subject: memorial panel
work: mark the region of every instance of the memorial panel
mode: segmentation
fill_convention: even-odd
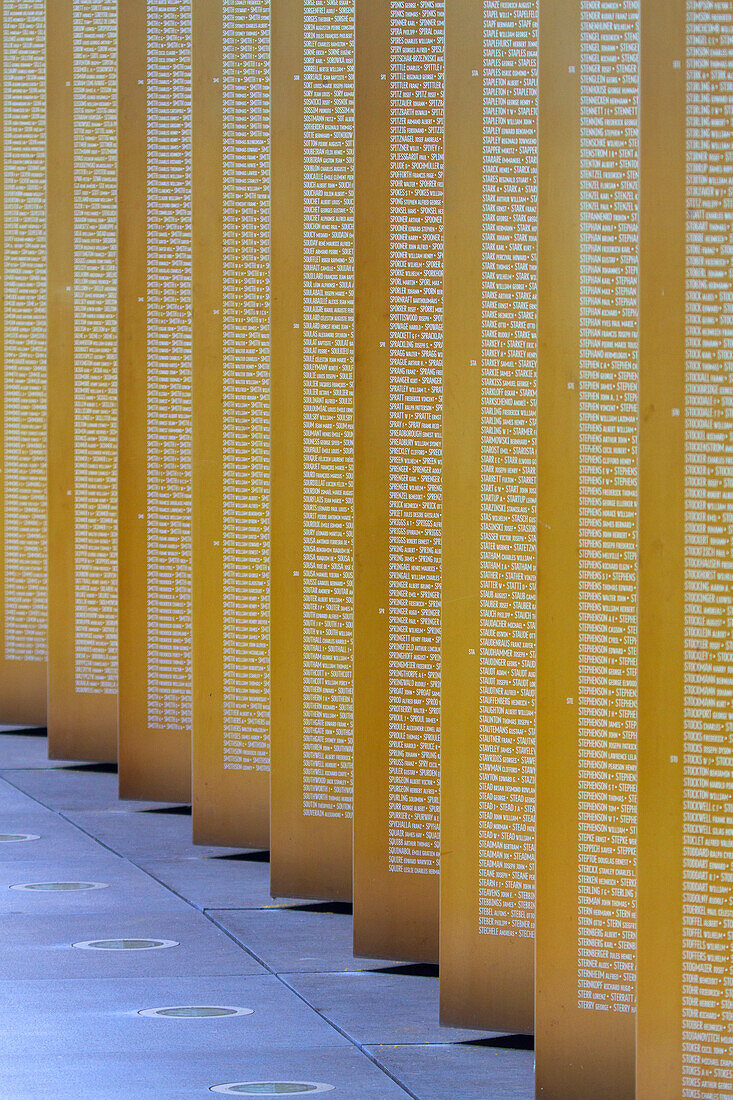
[[[536,1050],[537,1095],[555,1100],[633,1098],[635,1058],[638,471],[639,328],[638,323],[639,239],[639,92],[640,0],[568,0],[540,8],[538,443],[537,948]]]
[[[440,689],[441,428],[443,336],[443,234],[444,0],[361,0],[356,9],[356,152],[355,495],[354,928],[356,953],[368,956],[436,961],[438,952]]]
[[[119,0],[119,424],[119,788],[123,797],[183,801],[190,799],[191,708],[191,377],[192,373],[191,32],[191,0]]]
[[[731,723],[733,633],[731,629],[733,465],[731,445],[731,400],[733,375],[733,10],[727,0],[675,0],[667,4],[647,4],[643,28],[644,122],[642,275],[640,688],[639,825],[639,937],[637,1094],[641,1100],[714,1100],[730,1096],[733,1085],[733,1026],[731,1012],[733,913],[733,749]]]
[[[441,767],[441,1019],[447,1024],[532,1033],[534,1009],[536,567],[537,183],[538,0],[450,0],[446,7],[445,342]]]
[[[193,563],[194,735],[193,827],[196,842],[267,848],[269,838],[270,690],[269,622],[270,562],[269,500],[270,478],[270,0],[194,0],[194,286],[196,304],[194,342],[194,550]]]
[[[350,900],[352,887],[353,698],[353,432],[354,0],[307,0],[301,7],[288,0],[273,0],[273,183],[272,540],[272,759],[271,882],[274,895]]]
[[[48,732],[50,757],[115,761],[117,750],[117,0],[47,0],[48,76],[48,542],[49,546],[48,667]]]
[[[0,389],[2,396],[0,494],[0,719],[5,723],[45,727],[47,710],[47,455],[46,432],[47,355],[46,146],[46,20],[44,0],[3,0],[2,13],[2,347]]]

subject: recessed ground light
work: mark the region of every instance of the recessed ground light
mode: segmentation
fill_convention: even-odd
[[[27,841],[31,841],[40,839],[40,836],[35,834],[0,834],[0,843],[6,843]]]
[[[139,1015],[147,1017],[184,1018],[201,1018],[243,1016],[253,1014],[253,1009],[229,1006],[172,1006],[137,1011]]]
[[[129,950],[147,950],[173,947],[179,945],[177,941],[156,939],[126,938],[124,939],[116,939],[81,941],[73,944],[72,946],[79,949],[116,951]]]
[[[210,1087],[210,1091],[232,1095],[271,1096],[321,1093],[334,1090],[335,1086],[329,1084],[309,1082],[283,1081],[261,1081],[259,1082],[244,1082],[225,1084]]]
[[[64,892],[93,890],[107,888],[109,884],[97,882],[83,882],[72,881],[62,882],[44,882],[16,884],[9,887],[15,890],[46,892]]]

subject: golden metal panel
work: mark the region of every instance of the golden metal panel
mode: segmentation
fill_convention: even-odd
[[[532,1033],[534,1012],[535,782],[537,251],[537,90],[538,1],[448,0],[446,13],[445,386],[443,434],[444,464],[441,758],[441,1019],[448,1024]]]
[[[165,3],[155,0],[119,0],[119,552],[119,787],[122,797],[188,801],[190,794],[191,657],[191,142],[191,0]]]
[[[584,0],[540,6],[539,212],[538,583],[536,1038],[537,1095],[555,1100],[623,1100],[634,1096],[635,1039],[637,610],[639,71],[639,0],[614,0],[601,6]]]
[[[48,620],[48,736],[50,757],[113,761],[117,754],[117,240],[117,48],[117,0],[47,0],[48,179],[48,497],[49,591]]]
[[[440,583],[443,223],[443,0],[359,0],[356,12],[356,84],[355,465],[354,936],[357,955],[435,961],[438,955]]]
[[[353,568],[353,259],[354,0],[317,0],[304,6],[289,0],[273,0],[273,65],[272,256],[273,300],[272,425],[272,766],[271,882],[274,895],[349,900],[352,892],[353,682],[352,660]]]
[[[269,240],[270,92],[270,0],[196,0],[194,7],[194,363],[194,713],[193,824],[196,842],[267,848],[269,837],[269,545],[270,295]]]
[[[642,1100],[716,1099],[731,1095],[733,1033],[730,1008],[733,857],[731,711],[731,528],[733,473],[730,442],[731,342],[733,331],[733,190],[732,5],[681,0],[665,3],[648,1],[644,21],[642,308],[639,848],[638,1097]]]
[[[44,726],[46,721],[47,681],[47,506],[46,391],[47,387],[46,328],[46,36],[44,0],[2,0],[2,190],[0,243],[2,250],[2,350],[0,356],[0,443],[2,458],[0,485],[0,717],[4,723]]]

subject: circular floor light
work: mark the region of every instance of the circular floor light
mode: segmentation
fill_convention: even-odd
[[[119,939],[93,940],[76,942],[72,946],[79,949],[90,950],[114,951],[133,950],[148,950],[174,947],[179,945],[177,941],[157,939],[129,938]]]
[[[335,1086],[329,1084],[310,1082],[284,1081],[261,1081],[257,1082],[242,1082],[218,1085],[210,1088],[212,1092],[233,1095],[264,1096],[297,1095],[321,1093],[334,1090]]]
[[[139,1010],[138,1014],[145,1017],[188,1018],[207,1018],[222,1017],[245,1016],[253,1014],[253,1010],[248,1008],[229,1006],[172,1006],[166,1007]]]
[[[107,888],[109,884],[98,882],[66,881],[61,881],[57,882],[44,882],[15,884],[9,887],[15,890],[45,892],[68,892],[93,890]]]
[[[0,833],[0,843],[9,843],[38,840],[41,836],[34,834],[30,834]]]

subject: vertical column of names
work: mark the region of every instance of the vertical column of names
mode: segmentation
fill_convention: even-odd
[[[578,770],[578,1002],[581,1009],[633,1012],[635,995],[636,873],[637,572],[639,120],[639,0],[582,0],[581,14],[580,478]]]
[[[731,1000],[733,940],[733,812],[729,795],[733,781],[733,743],[730,736],[733,713],[733,567],[730,544],[733,537],[733,351],[733,59],[730,46],[733,35],[733,11],[727,0],[687,0],[687,183],[686,360],[685,582],[683,952],[682,1096],[713,1100],[730,1095],[733,1072]]]
[[[270,0],[225,0],[223,5],[224,249],[223,353],[224,427],[223,452],[224,694],[224,768],[262,770],[269,769],[270,666],[269,661],[269,551],[270,284],[269,263],[270,127]]]
[[[485,0],[484,15],[482,406],[481,411],[482,443],[479,758],[479,930],[485,933],[532,937],[534,922],[535,736],[536,619],[537,207],[538,0]]]
[[[75,679],[77,692],[115,693],[117,684],[117,324],[117,47],[117,0],[73,0],[74,213],[74,339]]]
[[[191,181],[191,3],[155,3],[149,0],[147,35],[148,176],[147,189],[148,272],[147,302],[148,428],[147,503],[148,599],[148,718],[151,728],[176,730],[191,728],[191,477],[192,295],[191,256],[192,222]]]
[[[303,293],[303,438],[304,453],[303,520],[303,813],[320,817],[351,817],[353,740],[353,437],[354,183],[354,0],[306,0],[304,7],[304,258]]]
[[[390,49],[390,208],[389,615],[389,869],[412,873],[438,873],[439,781],[441,481],[441,413],[442,391],[444,51],[444,0],[391,0]]]
[[[46,387],[46,200],[45,127],[46,123],[45,0],[3,0],[4,121],[4,448],[5,658],[10,660],[45,661],[47,648]]]

